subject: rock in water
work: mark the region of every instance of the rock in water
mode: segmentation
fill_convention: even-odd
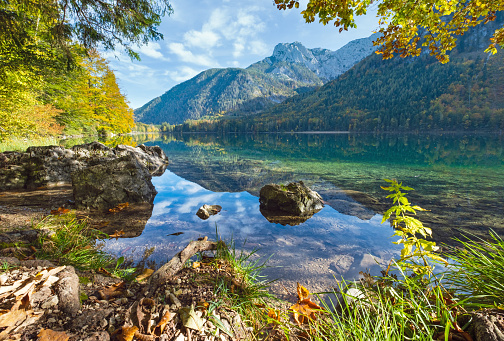
[[[264,186],[260,191],[260,198],[259,198],[261,210],[264,210],[276,212],[280,211],[285,212],[294,216],[306,216],[311,215],[323,208],[322,199],[318,193],[305,186],[303,181],[291,183],[286,186],[273,184]]]
[[[120,158],[101,164],[83,169],[72,174],[72,183],[75,202],[77,207],[107,210],[112,208],[121,203],[153,203],[154,198],[157,193],[151,181],[151,176],[149,172],[138,160],[135,156],[130,154]]]
[[[196,214],[198,217],[204,220],[208,219],[211,215],[214,215],[221,211],[222,207],[218,205],[206,205],[206,204],[199,208]]]

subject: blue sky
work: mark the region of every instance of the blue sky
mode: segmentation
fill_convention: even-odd
[[[139,107],[178,84],[195,76],[200,72],[211,68],[244,67],[271,55],[275,44],[298,41],[310,49],[318,47],[336,50],[352,40],[368,36],[378,28],[377,20],[372,12],[356,21],[359,28],[340,33],[332,24],[326,26],[316,23],[306,24],[299,10],[278,11],[272,0],[257,0],[253,1],[235,0],[172,0],[174,14],[164,18],[159,30],[164,36],[164,40],[150,43],[137,49],[141,57],[142,61],[132,61],[119,50],[112,52],[108,51],[102,54],[109,62],[116,75],[119,85],[134,109]]]

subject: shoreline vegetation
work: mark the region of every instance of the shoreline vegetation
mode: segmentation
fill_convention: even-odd
[[[29,243],[18,241],[1,245],[3,255],[10,254],[22,259],[45,259],[56,265],[74,267],[81,278],[80,303],[84,311],[97,302],[123,302],[113,307],[120,318],[114,323],[108,322],[108,328],[97,326],[95,332],[106,332],[109,339],[127,340],[140,339],[159,340],[163,331],[158,336],[138,320],[131,319],[131,309],[136,304],[136,309],[150,299],[152,307],[170,306],[160,315],[168,320],[165,335],[171,327],[171,340],[213,340],[220,333],[225,340],[493,340],[489,335],[499,335],[499,326],[487,322],[503,314],[504,280],[499,270],[504,266],[504,241],[491,230],[488,240],[476,237],[458,241],[463,246],[449,249],[443,254],[436,253],[436,244],[426,239],[432,232],[416,218],[416,212],[424,209],[409,203],[405,192],[413,189],[389,179],[389,186],[381,187],[389,192],[394,205],[384,214],[383,222],[390,218],[399,243],[404,246],[400,259],[390,263],[379,277],[363,273],[358,281],[335,280],[336,291],[312,294],[302,284],[298,284],[297,302],[281,301],[268,292],[268,283],[259,273],[267,264],[252,262],[250,255],[236,250],[232,241],[223,242],[217,237],[214,254],[202,253],[186,254],[181,268],[177,269],[168,286],[146,295],[150,282],[147,278],[155,272],[144,261],[134,265],[123,258],[115,259],[101,251],[99,245],[100,238],[118,238],[121,233],[110,235],[89,228],[85,218],[75,216],[75,212],[62,208],[52,211],[49,216],[30,226],[40,232],[37,239]],[[34,324],[25,326],[25,335],[38,335],[43,329],[75,335],[77,329],[66,323],[56,326],[50,323],[54,312]],[[26,268],[2,258],[0,275],[10,279],[10,274]],[[99,301],[88,288],[117,292]],[[115,283],[100,287],[95,280],[96,274],[114,279]],[[441,274],[433,270],[441,262],[446,268]],[[227,310],[237,313],[234,318],[225,317]],[[237,320],[241,327],[227,326]],[[13,315],[20,307],[10,306]],[[448,265],[442,257],[450,258],[452,263]],[[485,335],[479,335],[486,322]],[[1,325],[0,333],[5,332],[7,326]],[[201,285],[206,285],[206,291],[200,292]],[[6,315],[0,314],[0,323]],[[162,321],[152,318],[159,325]]]

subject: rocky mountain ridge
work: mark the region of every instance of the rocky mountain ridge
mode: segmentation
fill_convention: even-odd
[[[336,78],[375,50],[372,41],[377,36],[373,35],[369,37],[352,41],[337,51],[318,48],[314,49],[308,49],[298,42],[277,44],[272,55],[244,69],[237,68],[215,69],[206,70],[189,80],[174,87],[161,96],[154,99],[135,111],[135,119],[140,122],[152,124],[160,124],[164,122],[171,124],[180,124],[189,119],[195,120],[225,115],[241,116],[260,112],[292,96],[312,90]]]

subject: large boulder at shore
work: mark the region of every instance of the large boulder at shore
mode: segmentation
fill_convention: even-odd
[[[120,158],[101,164],[89,167],[72,173],[72,182],[75,204],[79,208],[106,210],[110,209],[122,203],[139,203],[143,202],[152,204],[155,196],[157,193],[151,181],[152,177],[146,167],[144,167],[134,155],[129,154]]]
[[[303,181],[289,183],[288,186],[272,184],[264,186],[260,191],[260,195],[259,199],[261,211],[280,212],[284,212],[294,216],[310,216],[324,207],[323,206],[322,199],[318,193],[305,186]]]
[[[120,145],[114,148],[110,148],[99,142],[92,142],[87,144],[77,145],[69,149],[58,146],[29,147],[26,152],[8,152],[0,153],[0,190],[21,189],[33,189],[48,186],[56,186],[71,183],[71,174],[80,170],[114,160],[127,155],[133,156],[154,175],[161,175],[164,171],[169,160],[160,147],[150,147],[142,145],[135,147]]]

